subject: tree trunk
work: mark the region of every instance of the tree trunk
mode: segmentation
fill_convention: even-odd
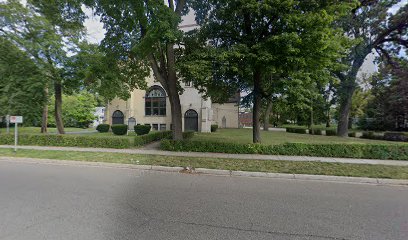
[[[311,113],[310,124],[310,128],[309,128],[311,132],[311,134],[314,134],[313,123],[314,125],[314,118],[313,111],[313,107],[311,107]]]
[[[264,127],[263,125],[264,131],[269,131],[269,126],[270,116],[272,109],[273,104],[272,99],[269,99],[267,105],[267,106],[264,117]]]
[[[261,142],[260,123],[261,100],[261,73],[258,69],[254,71],[254,90],[253,97],[254,95],[253,110],[253,143],[259,143]]]
[[[341,81],[340,86],[340,111],[338,124],[337,131],[337,135],[341,137],[348,137],[348,132],[349,118],[352,102],[352,97],[354,93],[356,86],[356,82],[357,74],[360,68],[364,62],[365,56],[371,52],[366,50],[366,52],[364,52],[355,57],[352,68],[345,78]]]
[[[55,96],[55,116],[56,126],[59,134],[65,134],[62,116],[62,85],[60,81],[56,81],[54,82]]]
[[[352,100],[352,96],[354,92],[354,87],[353,90],[349,90],[349,92],[347,92],[347,96],[344,96],[344,99],[341,101],[340,106],[340,112],[338,125],[337,130],[337,135],[341,137],[347,137],[348,135],[348,127],[349,117]]]
[[[48,117],[48,102],[49,101],[45,101],[43,108],[42,117],[41,129],[41,133],[47,133]],[[49,91],[47,86],[44,90],[44,94],[45,94],[47,100],[48,100],[48,95]]]
[[[175,61],[174,46],[168,43],[166,52],[167,58],[167,69],[168,73],[167,80],[167,88],[170,102],[171,106],[172,116],[173,132],[173,140],[183,140],[182,127],[182,118],[181,107],[177,84],[178,82],[175,66]]]
[[[329,128],[330,126],[330,119],[331,121],[330,116],[330,108],[327,112],[326,121],[326,128]]]

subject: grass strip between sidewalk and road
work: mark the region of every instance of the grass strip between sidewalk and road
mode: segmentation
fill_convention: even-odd
[[[379,165],[359,164],[337,163],[312,162],[302,161],[303,162],[260,160],[252,160],[230,159],[183,157],[149,155],[127,154],[123,153],[79,152],[73,151],[67,152],[51,150],[28,150],[20,149],[15,154],[12,149],[0,149],[0,156],[13,157],[20,157],[44,159],[69,160],[79,161],[98,162],[116,163],[142,165],[148,165],[178,167],[188,167],[242,171],[279,173],[298,174],[323,175],[377,178],[400,179],[408,179],[408,166],[393,166]]]

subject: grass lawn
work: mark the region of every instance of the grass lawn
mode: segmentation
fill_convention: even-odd
[[[262,144],[269,145],[281,144],[289,142],[290,143],[318,143],[322,144],[327,143],[361,143],[384,144],[408,144],[408,143],[375,140],[356,138],[343,138],[335,136],[316,135],[304,134],[291,133],[275,131],[261,131]],[[203,140],[212,141],[227,142],[242,143],[244,144],[252,142],[252,129],[219,129],[215,132],[211,133],[197,133],[191,140]]]
[[[18,130],[20,134],[40,134],[41,130],[41,128],[39,127],[20,127],[19,125]],[[85,129],[81,128],[65,128],[65,131],[68,132],[84,132],[95,131],[95,129],[93,128],[89,128]],[[48,128],[48,133],[57,133],[57,129],[55,128]],[[6,128],[2,128],[0,131],[2,133],[6,133]],[[14,133],[14,128],[10,128],[10,132],[13,133]]]
[[[329,163],[315,162],[300,162],[278,161],[245,160],[207,158],[178,157],[166,156],[140,155],[133,154],[113,153],[76,152],[31,150],[26,150],[20,149],[16,154],[10,149],[0,149],[0,156],[21,157],[37,158],[63,160],[69,160],[95,162],[124,163],[129,164],[148,165],[173,166],[216,169],[250,171],[280,173],[344,176],[379,178],[402,179],[408,179],[408,167],[360,164]]]

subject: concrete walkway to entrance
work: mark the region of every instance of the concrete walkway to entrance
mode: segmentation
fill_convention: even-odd
[[[98,148],[89,148],[67,147],[56,147],[34,146],[19,146],[18,149],[41,150],[66,151],[93,152],[122,153],[131,154],[152,155],[167,156],[190,157],[213,158],[238,159],[255,160],[267,160],[271,161],[275,160],[286,161],[306,161],[319,162],[340,163],[363,164],[379,165],[402,166],[408,166],[408,161],[398,160],[388,160],[366,159],[339,158],[325,157],[296,156],[267,155],[251,154],[237,154],[215,153],[189,152],[178,152],[164,151],[153,149],[120,149]],[[14,146],[6,145],[0,145],[0,148],[6,149],[7,148],[14,148]]]

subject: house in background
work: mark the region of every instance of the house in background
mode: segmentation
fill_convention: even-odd
[[[163,131],[172,129],[171,108],[169,99],[166,92],[159,82],[157,82],[152,76],[147,79],[148,90],[135,89],[128,100],[115,99],[110,102],[106,108],[105,115],[106,123],[111,124],[126,124],[131,125],[136,124],[151,125],[152,130]],[[239,93],[225,104],[213,103],[210,98],[204,99],[202,94],[197,91],[193,86],[191,82],[182,83],[184,91],[180,98],[182,114],[182,127],[184,131],[211,132],[211,125],[216,124],[221,128],[238,128],[239,99],[240,101]]]
[[[98,125],[103,123],[105,118],[105,107],[96,107],[95,110],[94,114],[95,118],[95,120],[93,122],[93,127],[97,127]]]

